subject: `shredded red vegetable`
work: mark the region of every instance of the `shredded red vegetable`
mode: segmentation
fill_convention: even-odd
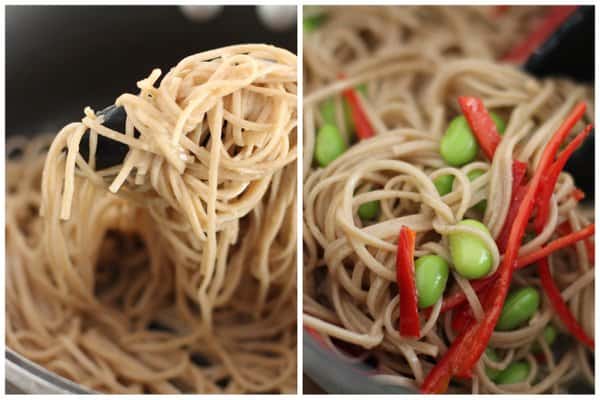
[[[512,169],[512,177],[513,175],[511,198],[509,209],[502,228],[498,237],[496,240],[498,247],[501,252],[505,252],[512,224],[516,216],[527,189],[526,185],[523,184],[527,168],[527,164],[514,159]]]
[[[592,129],[592,125],[587,125],[559,155],[548,171],[543,178],[544,182],[540,189],[538,197],[538,209],[536,217],[534,221],[534,227],[537,232],[541,232],[548,218],[550,207],[550,199],[558,180],[560,174],[564,168],[569,158],[573,153],[583,142]]]
[[[501,140],[501,137],[493,120],[487,111],[481,99],[470,96],[458,96],[458,102],[467,121],[483,152],[490,161],[493,157],[496,149]]]
[[[585,194],[584,192],[577,188],[575,188],[572,193],[572,197],[577,201],[580,201],[584,199],[585,198]]]
[[[418,307],[418,300],[416,286],[414,260],[415,239],[416,233],[406,226],[402,226],[398,240],[396,262],[396,271],[399,296],[399,307],[400,311],[399,326],[399,332],[401,336],[418,338],[420,335],[420,325]]]
[[[594,349],[594,340],[587,335],[574,316],[571,312],[563,298],[559,289],[552,278],[547,257],[538,260],[538,271],[543,289],[548,297],[553,308],[569,332],[577,339],[592,349]],[[545,175],[544,184],[540,189],[540,194],[538,197],[538,211],[534,224],[535,229],[538,234],[541,233],[548,219],[550,204],[550,199],[558,180],[559,175],[571,154],[579,147],[593,127],[589,124],[565,149],[557,158],[550,168],[549,174]],[[585,110],[585,106],[579,108],[582,117]]]
[[[450,380],[453,376],[463,377],[471,375],[473,367],[480,357],[485,349],[499,317],[509,288],[518,253],[525,230],[534,208],[537,196],[544,174],[552,164],[560,145],[568,137],[569,132],[585,111],[585,103],[579,103],[568,118],[554,134],[544,149],[539,163],[528,185],[522,201],[510,230],[509,237],[503,259],[497,271],[497,275],[485,297],[482,305],[485,313],[483,319],[472,324],[463,332],[456,337],[448,350],[430,372],[421,387],[422,393],[442,393],[446,391]]]
[[[552,307],[570,333],[581,342],[588,346],[593,351],[595,347],[594,340],[587,335],[571,312],[563,298],[560,291],[553,280],[551,275],[547,258],[544,258],[538,262],[538,271],[542,286],[551,303]]]
[[[350,108],[352,117],[355,127],[357,136],[362,140],[373,137],[375,134],[374,130],[360,102],[359,96],[354,88],[350,87],[342,91],[342,94],[346,100]],[[344,79],[346,75],[342,74],[339,74],[340,79]]]
[[[532,264],[563,248],[571,246],[577,242],[594,234],[595,230],[595,224],[590,224],[579,231],[568,234],[547,244],[547,245],[531,253],[521,257],[517,261],[516,268],[519,269]]]
[[[587,237],[584,241],[584,245],[585,245],[588,257],[589,264],[595,264],[595,254],[594,243]],[[569,221],[565,221],[565,222],[558,226],[558,232],[565,236],[573,233]]]

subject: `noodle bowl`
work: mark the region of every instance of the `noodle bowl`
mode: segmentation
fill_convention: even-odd
[[[511,66],[494,62],[491,57],[504,51],[486,32],[502,32],[503,26],[480,27],[482,9],[422,7],[334,8],[325,9],[326,23],[304,38],[306,88],[304,105],[304,324],[317,332],[334,348],[331,338],[355,345],[354,363],[370,358],[377,369],[376,379],[414,389],[421,387],[429,371],[457,336],[451,324],[452,312],[442,313],[442,297],[435,303],[430,314],[420,311],[421,329],[418,339],[407,338],[398,334],[399,298],[396,280],[396,241],[401,227],[405,225],[417,233],[415,257],[435,253],[451,264],[448,236],[461,232],[475,235],[484,241],[493,258],[492,275],[504,257],[493,239],[499,237],[511,203],[512,160],[525,161],[532,176],[547,142],[578,101],[589,101],[591,89],[560,79],[537,80]],[[590,349],[574,340],[567,345],[573,349],[561,355],[553,352],[542,334],[550,321],[568,335],[546,298],[527,324],[511,331],[494,331],[488,344],[500,356],[496,361],[485,355],[477,363],[472,380],[455,382],[450,391],[480,393],[526,393],[561,392],[575,376],[594,384]],[[457,96],[475,96],[508,123],[492,162],[481,156],[462,167],[450,167],[440,154],[440,140],[450,120],[460,113]],[[594,334],[594,274],[583,241],[573,247],[553,254],[550,258],[554,278],[571,310],[588,335]],[[572,195],[575,188],[573,178],[563,171],[551,198],[549,221],[539,235],[527,239],[518,256],[530,255],[556,237],[560,225],[568,221],[574,232],[592,223]],[[326,123],[319,107],[332,98],[335,105],[335,122],[344,141],[352,146],[323,169],[310,163],[315,153],[317,131]],[[367,85],[360,101],[376,136],[356,143],[344,115],[344,90],[363,84]],[[503,385],[491,380],[485,368],[503,369],[519,359],[529,363],[530,373],[522,382]],[[463,291],[475,317],[481,320],[484,310],[471,282],[452,269],[446,293]],[[542,289],[535,268],[525,268],[515,272],[511,287],[529,286]],[[360,205],[376,200],[380,205],[379,215],[372,221],[362,221],[357,212]],[[433,181],[441,175],[454,175],[454,186],[449,194],[439,195]],[[468,217],[483,221],[492,237],[456,223]],[[472,208],[483,200],[488,201],[483,214]],[[471,182],[468,174],[477,169],[483,173]],[[536,356],[531,348],[534,344],[543,350]],[[336,79],[343,72],[347,79]]]
[[[138,83],[140,94],[122,94],[114,104],[127,112],[124,133],[104,127],[102,117],[87,107],[83,121],[65,126],[55,137],[48,135],[29,140],[18,137],[7,142],[8,151],[15,156],[7,161],[7,346],[46,368],[95,390],[119,393],[295,392],[296,360],[295,314],[296,156],[296,57],[289,52],[267,45],[238,45],[188,56],[166,74],[158,85],[159,69]],[[98,144],[98,135],[127,144],[130,150],[121,164],[96,171],[95,164],[102,154]],[[78,151],[83,136],[89,134],[89,159],[84,159]]]

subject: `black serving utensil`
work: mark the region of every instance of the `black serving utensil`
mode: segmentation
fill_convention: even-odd
[[[96,157],[96,170],[100,170],[114,166],[122,163],[129,149],[128,145],[108,138],[98,134]],[[114,105],[112,105],[98,112],[97,116],[102,117],[103,121],[102,125],[119,132],[125,132],[126,114],[124,108]],[[83,136],[79,146],[79,152],[85,160],[88,160],[89,154],[89,130]],[[134,136],[139,138],[139,132],[135,131]]]

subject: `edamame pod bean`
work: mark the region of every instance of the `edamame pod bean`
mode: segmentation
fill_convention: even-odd
[[[516,361],[508,365],[506,369],[502,370],[495,380],[496,384],[512,384],[522,382],[526,380],[529,375],[530,371],[530,366],[528,362],[522,361]]]
[[[473,181],[485,173],[484,172],[483,170],[471,170],[467,175],[470,181]],[[484,214],[487,206],[487,200],[484,199],[479,202],[475,205],[472,207],[476,210]]]
[[[471,130],[467,120],[463,115],[459,115],[451,121],[440,143],[440,153],[442,157],[449,165],[456,166],[462,166],[474,160],[479,149],[477,141]],[[505,129],[505,123],[499,116],[491,111],[490,115],[494,122],[499,133],[503,133]]]
[[[447,262],[441,257],[437,255],[426,255],[417,259],[415,263],[415,278],[418,297],[418,304],[420,308],[425,308],[434,305],[442,296],[446,286],[449,270]]]
[[[471,131],[467,121],[465,117],[461,115],[453,119],[450,123],[440,143],[440,154],[447,164],[454,166],[461,166],[474,160],[479,149],[479,145]]]
[[[352,113],[351,108],[347,101],[347,100],[344,99],[343,105],[346,124],[350,133],[355,131],[354,121],[352,117]],[[362,84],[358,85],[354,88],[364,96],[366,96],[367,92],[366,84]]]
[[[483,277],[489,273],[493,265],[493,259],[490,251],[483,240],[473,234],[467,233],[453,233],[449,235],[449,244],[453,265],[457,272],[463,277],[467,279],[475,279]],[[486,226],[480,222],[472,219],[467,219],[458,223],[458,225],[470,226],[479,230],[489,236],[490,234]]]
[[[451,192],[454,180],[454,176],[452,175],[443,175],[434,179],[433,182],[440,196],[443,196]]]
[[[358,209],[358,213],[359,217],[363,220],[371,220],[377,217],[379,213],[380,208],[379,201],[371,201],[366,203],[361,204]]]
[[[322,118],[325,123],[329,124],[336,125],[335,108],[335,103],[333,98],[329,98],[322,103],[320,107],[320,113]]]
[[[501,370],[495,369],[489,366],[486,366],[485,369],[486,374],[493,382],[496,378],[500,374]],[[499,359],[495,351],[491,348],[486,348],[485,352],[488,358],[491,360],[495,362],[499,361]]]
[[[548,346],[552,346],[558,334],[557,330],[556,329],[552,324],[549,324],[544,328],[543,333],[543,337]],[[540,352],[541,348],[537,340],[533,344],[532,348],[533,352]]]
[[[543,335],[544,339],[549,346],[551,346],[554,342],[558,334],[558,333],[555,327],[551,324],[548,324],[544,329]]]
[[[507,296],[503,309],[496,326],[496,329],[503,331],[516,329],[521,326],[531,318],[539,308],[540,298],[539,292],[534,287],[526,287],[514,291]]]
[[[325,167],[333,161],[345,151],[347,147],[338,130],[334,125],[326,124],[319,129],[316,140],[315,149],[315,157],[320,166]]]

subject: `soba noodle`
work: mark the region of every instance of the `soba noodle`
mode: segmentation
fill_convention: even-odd
[[[514,28],[536,9],[515,7],[510,15],[496,24],[486,8],[436,7],[333,7],[317,10],[327,16],[322,26],[304,37],[304,324],[331,342],[333,338],[362,348],[354,363],[368,359],[377,369],[375,380],[417,389],[435,362],[445,352],[456,335],[451,326],[451,312],[440,313],[442,298],[436,303],[430,316],[421,311],[421,334],[417,341],[401,337],[397,330],[399,314],[395,267],[397,234],[403,224],[417,232],[416,257],[434,253],[449,261],[448,234],[461,231],[479,235],[493,255],[495,269],[502,258],[494,241],[478,231],[455,225],[464,218],[480,219],[496,239],[506,217],[511,197],[512,178],[511,167],[514,158],[527,163],[531,176],[550,137],[578,101],[592,98],[591,89],[560,79],[537,80],[514,67],[494,61],[520,33]],[[594,385],[592,351],[575,340],[567,340],[567,332],[545,297],[538,311],[525,326],[511,331],[494,331],[488,346],[501,355],[496,362],[484,355],[478,362],[472,381],[455,381],[449,390],[464,393],[562,393],[575,377]],[[507,122],[506,131],[491,163],[482,156],[460,168],[449,167],[439,154],[440,140],[450,120],[461,112],[456,100],[459,95],[476,96]],[[366,94],[358,97],[377,136],[354,144],[323,169],[312,164],[317,130],[325,123],[319,109],[323,101],[334,98],[337,125],[346,143],[354,141],[344,119],[342,90],[366,83]],[[553,275],[572,312],[589,336],[594,334],[594,273],[582,241],[575,246],[553,254],[550,258]],[[550,218],[542,233],[521,246],[520,255],[529,254],[555,238],[557,226],[568,220],[575,231],[593,223],[571,195],[575,188],[572,176],[563,172],[552,196]],[[485,366],[502,369],[515,360],[527,360],[532,368],[527,380],[517,384],[499,385],[486,376]],[[483,308],[470,282],[453,271],[445,293],[463,290],[476,318],[482,318]],[[543,338],[543,330],[550,321],[565,335],[560,338],[569,351],[554,353]],[[535,267],[516,271],[512,287],[528,285],[541,289]],[[360,204],[379,200],[381,211],[375,221],[363,222],[356,212]],[[448,173],[456,178],[452,192],[440,197],[432,180]],[[484,215],[471,208],[483,199],[488,200]],[[485,173],[471,182],[466,174],[478,168]],[[543,356],[534,357],[532,346],[536,343],[541,347]],[[593,104],[588,100],[588,122],[592,118]],[[336,79],[343,72],[347,79]]]
[[[296,391],[296,116],[296,57],[289,52],[267,45],[238,45],[205,52],[185,58],[165,75],[158,86],[159,69],[138,83],[140,94],[122,94],[114,104],[126,110],[125,132],[116,132],[102,125],[104,118],[87,108],[82,122],[69,124],[57,134],[27,139],[17,136],[8,141],[7,190],[7,343],[11,349],[53,371],[94,390],[117,393],[242,393],[246,392],[287,393]],[[97,171],[94,165],[103,155],[96,151],[99,135],[127,144],[130,149],[122,164]],[[80,141],[86,132],[90,134],[89,160],[79,154]]]

